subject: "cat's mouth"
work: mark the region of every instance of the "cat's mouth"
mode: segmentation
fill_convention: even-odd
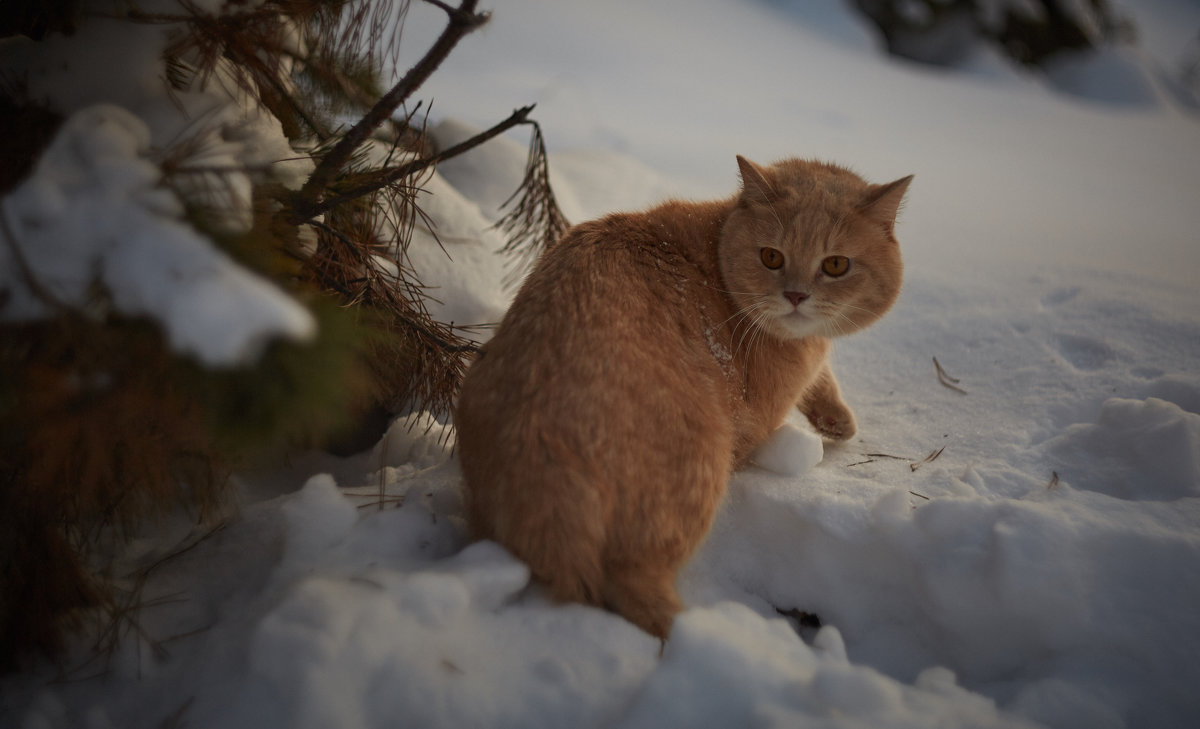
[[[777,326],[792,337],[800,338],[812,335],[821,330],[821,325],[818,319],[810,313],[794,307],[791,311],[785,312],[775,317]]]

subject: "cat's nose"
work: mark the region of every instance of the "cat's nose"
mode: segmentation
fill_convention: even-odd
[[[808,293],[795,291],[784,291],[783,295],[793,306],[797,306],[811,296]]]

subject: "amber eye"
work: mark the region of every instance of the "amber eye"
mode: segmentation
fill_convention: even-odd
[[[822,264],[822,269],[825,274],[831,277],[839,277],[847,273],[850,267],[850,259],[844,256],[832,256],[825,258]]]
[[[774,248],[768,247],[763,247],[760,252],[760,257],[763,265],[770,269],[775,270],[780,268],[784,263],[784,256],[782,252]]]

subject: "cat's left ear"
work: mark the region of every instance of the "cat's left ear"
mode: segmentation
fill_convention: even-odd
[[[876,221],[884,225],[890,230],[893,226],[906,190],[913,179],[913,174],[892,182],[881,185],[871,185],[868,189],[863,202],[860,207],[864,214]]]

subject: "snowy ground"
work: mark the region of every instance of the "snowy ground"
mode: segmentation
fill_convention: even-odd
[[[59,682],[47,671],[0,682],[0,725],[26,727],[864,727],[1192,727],[1200,714],[1200,297],[1200,118],[1168,94],[1155,73],[1175,62],[1200,24],[1200,8],[1183,0],[1125,3],[1145,29],[1142,46],[1072,74],[1108,101],[1089,100],[1009,69],[983,52],[967,70],[935,70],[886,60],[864,28],[832,0],[789,11],[755,0],[571,3],[516,0],[497,5],[492,25],[464,42],[431,83],[436,114],[481,127],[534,100],[551,145],[554,180],[573,220],[674,195],[726,195],[735,189],[736,152],[761,161],[798,154],[842,161],[876,182],[917,174],[898,232],[909,269],[897,308],[872,329],[837,343],[835,365],[862,432],[852,443],[824,448],[801,426],[785,428],[753,467],[735,475],[713,533],[679,581],[687,605],[666,648],[610,613],[546,601],[520,564],[491,544],[466,545],[459,513],[459,471],[440,423],[396,424],[375,451],[345,461],[311,454],[282,469],[242,475],[245,503],[237,519],[152,572],[140,616],[144,637],[129,633],[108,665],[84,665]],[[493,220],[525,161],[522,140],[506,137],[442,168],[428,203],[455,266],[420,235],[411,256],[439,290],[441,316],[459,323],[496,320],[508,298]],[[133,545],[131,562],[170,554],[177,543],[153,534]],[[776,610],[817,613],[825,627],[800,629]],[[938,383],[934,356],[966,394]],[[466,135],[463,123],[439,125],[441,140]]]

